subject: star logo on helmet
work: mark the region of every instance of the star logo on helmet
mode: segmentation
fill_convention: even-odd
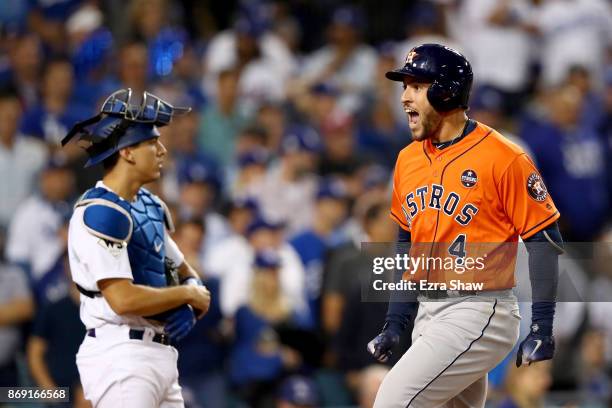
[[[413,50],[407,54],[405,61],[405,64],[412,64],[413,58],[418,54]]]

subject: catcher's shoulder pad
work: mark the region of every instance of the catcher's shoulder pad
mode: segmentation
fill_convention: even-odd
[[[129,242],[132,234],[133,224],[131,216],[129,212],[129,203],[118,200],[114,200],[112,196],[108,197],[105,195],[99,196],[92,195],[84,197],[76,206],[85,206],[83,214],[83,223],[88,232],[95,236],[109,241],[118,243]]]

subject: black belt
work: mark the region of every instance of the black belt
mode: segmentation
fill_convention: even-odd
[[[166,345],[170,345],[170,340],[168,336],[164,333],[155,333],[151,341],[161,344]],[[143,340],[145,332],[144,330],[130,329],[129,332],[129,338],[137,340]],[[87,329],[87,335],[91,337],[96,337],[96,332],[95,328]]]
[[[443,299],[459,297],[470,296],[474,296],[481,292],[478,291],[468,290],[423,290],[419,291],[419,295],[424,297],[428,299]]]

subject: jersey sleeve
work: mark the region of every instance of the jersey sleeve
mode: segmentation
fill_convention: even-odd
[[[533,163],[526,154],[521,154],[511,163],[502,176],[498,185],[498,189],[504,210],[521,237],[525,240],[558,219],[560,215],[547,189],[541,176]]]
[[[402,200],[400,196],[399,187],[399,174],[398,170],[399,166],[399,157],[394,170],[393,181],[393,187],[391,201],[391,210],[390,215],[394,222],[395,222],[403,229],[410,232],[410,226],[406,223],[406,219],[402,205]]]

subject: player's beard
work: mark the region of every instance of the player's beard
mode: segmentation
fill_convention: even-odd
[[[412,136],[415,141],[423,141],[427,139],[432,137],[439,130],[442,119],[441,115],[437,112],[432,109],[425,112],[421,112],[419,116],[420,126],[417,127],[413,133]]]

